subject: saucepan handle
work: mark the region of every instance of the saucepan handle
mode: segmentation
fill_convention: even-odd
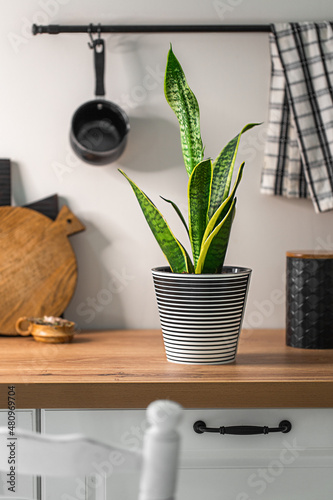
[[[105,48],[104,39],[99,38],[93,41],[93,47],[94,53],[95,75],[96,80],[95,91],[95,96],[105,96],[104,82],[104,78],[105,56]]]

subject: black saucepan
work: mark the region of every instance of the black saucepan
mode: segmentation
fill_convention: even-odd
[[[115,161],[120,157],[124,150],[127,142],[127,135],[130,129],[128,117],[124,111],[116,104],[102,98],[105,94],[104,87],[104,74],[105,48],[103,39],[99,38],[95,40],[91,46],[94,51],[94,57],[96,81],[96,87],[95,91],[96,99],[83,104],[76,111],[72,119],[70,138],[71,146],[78,157],[87,162],[94,165],[105,165]]]

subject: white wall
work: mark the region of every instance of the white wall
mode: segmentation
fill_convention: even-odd
[[[92,54],[87,45],[88,35],[30,36],[30,26],[34,21],[39,24],[138,23],[267,23],[276,21],[333,20],[332,4],[327,0],[307,1],[273,0],[170,0],[166,1],[140,0],[0,0],[0,63],[1,67],[0,94],[0,157],[13,159],[13,201],[20,206],[57,192],[86,226],[86,231],[70,238],[78,260],[79,275],[77,291],[65,315],[84,328],[147,328],[159,326],[150,268],[165,264],[164,258],[152,236],[130,188],[116,169],[122,167],[157,204],[182,238],[182,229],[171,209],[158,199],[160,194],[170,197],[185,209],[187,175],[182,163],[177,122],[163,95],[163,74],[170,41],[201,104],[202,133],[207,155],[215,157],[228,140],[250,121],[267,122],[270,63],[267,34],[188,34],[106,35],[107,53],[106,85],[107,97],[121,105],[129,115],[132,127],[126,151],[117,163],[98,168],[79,161],[71,152],[68,139],[71,117],[78,106],[93,97],[94,82]],[[310,201],[267,197],[259,194],[260,173],[262,168],[265,125],[244,136],[239,158],[247,160],[244,178],[239,189],[238,208],[226,263],[252,267],[253,275],[247,308],[246,325],[256,327],[284,327],[284,298],[276,305],[271,300],[277,290],[284,291],[285,252],[289,249],[333,248],[332,213],[316,215]],[[111,303],[102,305],[113,278],[113,294]],[[99,311],[87,305],[92,298]]]

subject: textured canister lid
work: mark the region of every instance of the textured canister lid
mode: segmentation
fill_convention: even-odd
[[[287,257],[295,258],[312,259],[333,259],[333,251],[323,250],[295,250],[293,251],[287,251],[286,254]]]

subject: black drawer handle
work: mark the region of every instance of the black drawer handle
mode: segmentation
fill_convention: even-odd
[[[194,431],[199,434],[206,433],[204,432],[214,433],[234,435],[249,435],[266,434],[279,432],[286,433],[290,432],[292,426],[289,420],[284,420],[280,422],[278,427],[258,426],[250,426],[246,425],[242,426],[223,426],[216,428],[210,428],[206,426],[205,422],[201,421],[196,421],[193,426]]]

